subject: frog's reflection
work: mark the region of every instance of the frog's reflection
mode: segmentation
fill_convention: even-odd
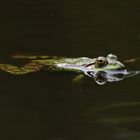
[[[117,70],[119,71],[107,72],[103,71],[99,71],[96,73],[92,72],[88,72],[89,75],[95,79],[96,83],[100,85],[104,85],[105,83],[110,82],[120,81],[127,77],[131,77],[136,75],[140,73],[139,71],[132,71],[128,72],[125,70],[119,70],[121,71]]]

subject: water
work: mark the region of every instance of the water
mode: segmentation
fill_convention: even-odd
[[[86,78],[80,85],[73,85],[71,82],[72,78],[76,76],[74,73],[53,73],[45,71],[22,76],[11,75],[1,71],[0,74],[0,105],[1,119],[0,126],[2,130],[1,139],[9,140],[13,139],[18,140],[32,139],[37,140],[94,140],[140,140],[140,101],[139,88],[140,76],[126,79],[120,82],[107,84],[103,86],[99,86],[92,79]],[[102,1],[76,1],[72,0],[66,1],[46,0],[37,1],[29,0],[27,1],[23,0],[19,1],[13,0],[6,3],[1,9],[4,10],[1,14],[1,25],[2,29],[1,34],[2,35],[0,52],[1,58],[0,62],[16,64],[22,62],[15,62],[9,57],[16,53],[28,54],[55,55],[59,56],[76,57],[82,56],[93,57],[101,55],[106,55],[109,53],[113,53],[117,55],[121,61],[139,56],[140,48],[140,3],[138,0],[132,1],[128,0]]]

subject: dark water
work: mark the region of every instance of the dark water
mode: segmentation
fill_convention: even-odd
[[[88,78],[79,85],[73,85],[71,81],[75,74],[71,73],[53,73],[44,71],[28,75],[20,76],[16,76],[0,71],[0,120],[1,134],[0,136],[2,140],[58,140],[140,140],[140,134],[140,77],[138,76],[115,83],[102,86],[97,85],[94,81]],[[108,0],[104,1],[98,0],[89,0],[85,1],[79,0],[57,1],[59,0],[13,0],[6,2],[4,6],[1,5],[1,48],[0,46],[1,63],[11,62],[10,56],[17,53],[30,54],[41,54],[74,57],[84,56],[91,57],[113,53],[123,60],[140,56],[140,0]]]

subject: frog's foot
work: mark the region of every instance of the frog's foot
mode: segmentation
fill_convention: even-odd
[[[72,80],[73,85],[74,84],[78,84],[81,83],[81,82],[85,76],[84,74],[80,74],[73,79]]]

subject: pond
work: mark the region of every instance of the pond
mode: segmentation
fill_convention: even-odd
[[[96,84],[95,81],[87,77],[80,84],[72,84],[72,80],[76,75],[75,73],[42,71],[35,73],[20,76],[14,75],[0,71],[0,99],[1,123],[2,133],[0,137],[7,140],[29,140],[33,139],[36,140],[102,140],[139,140],[140,138],[140,87],[140,75],[113,83],[108,83],[102,86]],[[101,55],[105,56],[110,53],[116,54],[121,62],[127,59],[140,57],[140,3],[138,0],[132,1],[119,0],[109,1],[96,0],[78,1],[70,0],[66,1],[48,0],[43,0],[39,1],[33,0],[22,0],[20,1],[15,0],[11,1],[7,1],[6,5],[2,8],[1,19],[2,35],[0,51],[1,57],[0,63],[20,64],[25,62],[23,60],[17,61],[11,59],[11,56],[17,54],[44,55],[49,55],[73,57],[79,57],[83,56],[93,58]],[[139,70],[139,64],[135,65]]]

